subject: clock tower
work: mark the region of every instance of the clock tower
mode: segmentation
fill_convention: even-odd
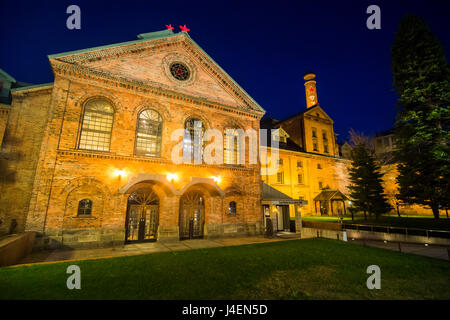
[[[305,92],[306,96],[307,108],[309,108],[319,104],[318,101],[317,95],[316,88],[315,74],[311,72],[307,72],[304,77],[305,83]]]

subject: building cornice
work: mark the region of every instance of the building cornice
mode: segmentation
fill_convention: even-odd
[[[169,160],[164,159],[133,155],[134,156],[121,155],[117,155],[113,153],[109,152],[99,152],[83,150],[58,150],[57,153],[58,157],[71,157],[86,158],[105,159],[122,160],[126,161],[147,162],[156,163],[164,165],[172,165],[175,167],[188,167],[205,168],[225,170],[236,171],[244,171],[249,172],[253,171],[256,167],[248,167],[234,166],[220,165],[198,164],[176,164]]]
[[[335,160],[336,161],[351,162],[351,160],[339,157],[329,155],[325,155],[313,153],[298,151],[289,150],[283,149],[277,149],[279,154],[286,154],[295,156],[299,157],[303,157],[319,159]],[[260,146],[260,148],[265,149],[268,151],[271,151],[271,149],[275,149],[265,146]]]

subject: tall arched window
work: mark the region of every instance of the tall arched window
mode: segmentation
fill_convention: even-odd
[[[185,121],[185,130],[183,144],[183,158],[184,162],[195,163],[201,163],[202,161],[204,141],[204,136],[203,138],[205,128],[202,121],[198,119],[194,118],[190,118]]]
[[[79,149],[102,151],[109,151],[114,114],[114,110],[111,104],[106,99],[92,99],[87,102],[85,106],[79,144]]]
[[[162,120],[161,116],[156,110],[146,109],[139,114],[136,133],[136,148],[135,153],[141,155],[159,157],[161,153]]]
[[[224,134],[224,163],[231,165],[239,165],[243,164],[243,160],[241,157],[243,153],[241,151],[241,137],[239,133],[239,129],[233,128],[226,128]]]

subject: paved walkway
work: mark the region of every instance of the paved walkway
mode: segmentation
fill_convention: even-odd
[[[161,252],[177,251],[184,250],[230,246],[269,242],[282,241],[287,239],[275,238],[266,238],[262,236],[257,236],[253,237],[231,238],[216,239],[212,240],[208,239],[200,239],[171,242],[152,242],[124,245],[107,248],[79,249],[73,250],[65,250],[59,249],[48,251],[33,252],[21,260],[19,264],[44,263],[48,262],[102,258],[124,256],[147,254]]]
[[[392,242],[388,242],[373,240],[368,240],[356,239],[354,240],[349,240],[349,242],[364,245],[395,251],[399,251],[409,253],[425,256],[435,258],[450,261],[450,256],[449,247],[436,245],[431,245],[425,246],[425,244],[405,243]]]

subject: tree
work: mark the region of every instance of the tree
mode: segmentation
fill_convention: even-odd
[[[352,166],[349,171],[350,180],[351,184],[349,188],[351,192],[350,196],[352,199],[352,206],[358,211],[363,211],[365,219],[367,219],[367,214],[375,213],[376,220],[382,214],[392,210],[385,196],[382,184],[382,175],[380,172],[380,168],[376,163],[373,155],[364,142],[359,142],[353,149],[351,153],[352,161]]]
[[[450,68],[446,60],[444,49],[440,42],[431,32],[423,20],[413,15],[406,15],[401,22],[391,50],[393,81],[398,97],[398,109],[395,127],[396,150],[395,155],[399,173],[397,180],[399,187],[399,199],[405,203],[425,205],[431,207],[435,218],[439,219],[439,208],[445,206],[449,203],[450,191],[450,112],[449,108],[450,96]]]

